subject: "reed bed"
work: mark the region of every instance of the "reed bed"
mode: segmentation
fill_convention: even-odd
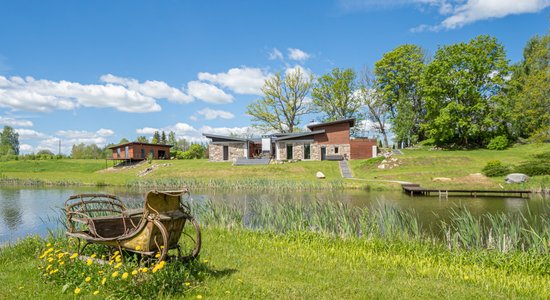
[[[340,202],[315,200],[311,203],[295,202],[282,200],[271,202],[259,200],[240,202],[231,202],[213,201],[208,199],[204,201],[191,201],[194,215],[206,226],[220,226],[226,228],[242,228],[283,233],[295,231],[305,231],[346,238],[353,237],[399,241],[418,241],[445,245],[448,249],[483,250],[493,250],[504,253],[517,252],[550,253],[550,204],[545,205],[542,214],[536,215],[530,213],[510,213],[488,214],[476,218],[465,208],[454,210],[449,220],[441,221],[440,228],[429,230],[423,228],[420,220],[413,210],[405,210],[386,205],[381,205],[371,208],[358,208]]]

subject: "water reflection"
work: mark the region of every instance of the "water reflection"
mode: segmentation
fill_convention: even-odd
[[[347,190],[295,192],[222,191],[218,190],[194,190],[190,201],[202,202],[207,201],[220,201],[227,202],[241,208],[246,222],[247,207],[260,203],[266,203],[271,204],[291,201],[303,205],[321,204],[327,201],[340,202],[351,207],[368,208],[386,205],[414,212],[418,217],[424,228],[437,228],[442,220],[450,217],[452,210],[467,208],[475,218],[486,213],[522,213],[526,215],[536,215],[548,208],[548,200],[538,198],[526,199],[495,197],[481,197],[475,198],[453,197],[446,199],[441,199],[437,197],[410,197],[400,192],[370,192],[359,190]],[[20,237],[30,234],[46,235],[49,229],[60,228],[60,221],[65,220],[62,210],[64,202],[70,195],[81,193],[106,193],[118,195],[129,207],[139,207],[143,205],[145,191],[116,188],[16,188],[0,187],[0,244],[13,241]]]

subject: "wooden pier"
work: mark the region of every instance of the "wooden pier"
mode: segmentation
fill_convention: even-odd
[[[412,197],[417,196],[432,196],[432,194],[438,195],[441,198],[447,198],[451,195],[457,195],[468,196],[472,197],[493,195],[494,196],[518,196],[522,199],[526,195],[528,195],[532,192],[528,190],[471,190],[449,189],[429,189],[421,187],[419,184],[402,184],[403,193],[404,192]]]

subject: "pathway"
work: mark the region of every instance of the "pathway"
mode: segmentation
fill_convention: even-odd
[[[340,162],[339,160],[339,165],[341,172],[343,178],[347,178],[349,179],[353,178],[353,177],[350,170],[346,160],[341,160]]]

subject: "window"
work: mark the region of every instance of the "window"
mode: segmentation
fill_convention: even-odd
[[[121,156],[121,148],[117,148],[117,158],[120,158]]]
[[[339,153],[339,147],[335,147],[334,149],[334,153],[337,154]]]
[[[129,158],[129,146],[125,146],[125,158]]]
[[[310,144],[305,144],[304,147],[304,159],[310,159],[311,157],[311,149]]]
[[[286,144],[287,155],[287,159],[289,160],[293,159],[293,146],[292,144],[288,144],[287,146]]]

